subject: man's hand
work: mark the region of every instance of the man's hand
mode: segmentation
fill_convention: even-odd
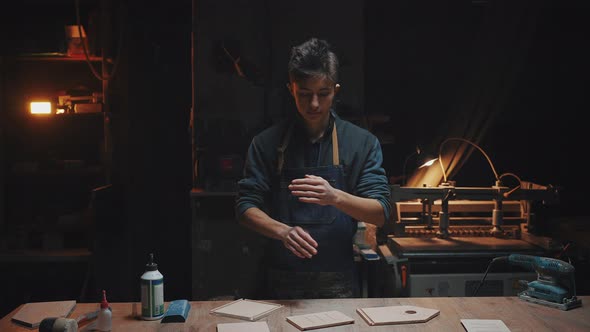
[[[332,187],[326,180],[321,177],[306,174],[304,178],[294,179],[289,186],[292,194],[293,195],[298,197],[299,201],[308,203],[312,203],[322,205],[335,205],[338,198],[337,194],[338,190]]]
[[[298,258],[310,258],[317,253],[318,244],[305,230],[298,226],[296,226],[288,229],[282,236],[282,241],[285,247],[295,254]]]

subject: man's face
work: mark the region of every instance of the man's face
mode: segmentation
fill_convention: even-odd
[[[328,123],[329,113],[338,86],[328,78],[322,77],[314,77],[302,81],[289,83],[289,88],[295,100],[296,106],[299,113],[303,118],[308,126],[315,126]]]

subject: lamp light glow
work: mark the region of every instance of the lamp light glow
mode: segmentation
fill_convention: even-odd
[[[417,145],[415,149],[411,154],[406,157],[403,166],[402,183],[405,187],[408,183],[408,178],[406,173],[408,162],[412,157],[416,156],[416,165],[420,165],[416,168],[415,168],[412,176],[409,182],[414,182],[413,180],[417,177],[422,177],[415,173],[419,170],[422,175],[424,171],[423,169],[428,167],[432,165],[438,160],[435,156],[428,152],[426,152]]]
[[[435,158],[431,159],[427,161],[417,168],[419,168],[428,167],[434,164],[439,158]]]
[[[33,114],[51,114],[51,110],[52,110],[51,106],[51,102],[31,102],[30,105],[30,113]]]
[[[458,141],[469,144],[475,148],[480,151],[487,161],[494,175],[495,179],[498,185],[500,182],[500,178],[490,158],[481,147],[474,143],[466,139],[457,137],[448,138],[441,143],[439,147],[439,156],[438,160],[442,172],[443,178],[444,183],[447,183],[447,171],[443,165],[442,159],[442,155],[443,147],[447,142],[452,141]]]

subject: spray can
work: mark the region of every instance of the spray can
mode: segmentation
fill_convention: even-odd
[[[158,266],[154,261],[154,254],[150,252],[148,262],[146,265],[146,270],[141,277],[141,318],[145,320],[154,320],[161,319],[164,314],[164,288],[163,275],[158,270]]]

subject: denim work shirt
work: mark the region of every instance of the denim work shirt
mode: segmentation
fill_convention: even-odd
[[[357,196],[378,200],[383,207],[385,222],[389,219],[391,211],[390,189],[385,172],[382,166],[383,158],[381,146],[378,138],[367,130],[340,118],[332,110],[330,124],[322,138],[313,145],[307,137],[306,130],[298,113],[293,117],[278,123],[264,130],[253,138],[249,147],[243,173],[243,177],[238,183],[238,196],[236,202],[236,215],[240,216],[249,208],[256,207],[270,214],[272,198],[279,190],[273,187],[273,180],[277,174],[278,160],[278,149],[291,121],[296,122],[289,145],[285,153],[285,159],[284,168],[296,168],[325,166],[332,165],[332,141],[331,132],[334,121],[337,126],[340,164],[344,167],[347,177],[346,187],[350,194]]]

